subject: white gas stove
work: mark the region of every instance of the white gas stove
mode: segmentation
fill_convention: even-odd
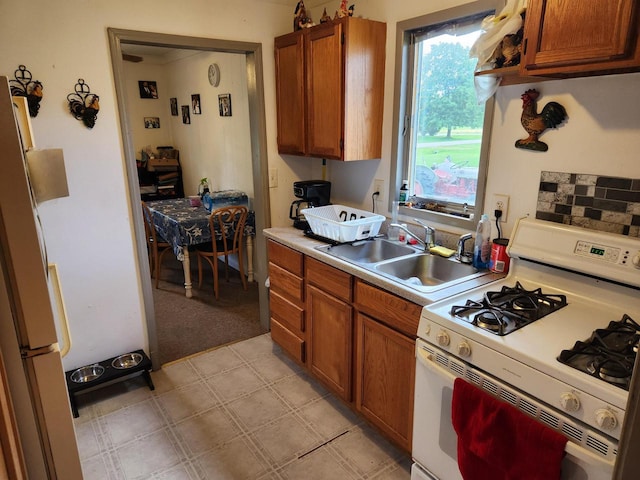
[[[508,249],[511,260],[511,271],[503,279],[425,307],[419,324],[417,348],[419,371],[421,357],[425,366],[442,368],[450,375],[465,378],[567,436],[570,440],[566,451],[575,453],[574,463],[563,470],[567,478],[580,478],[578,473],[571,477],[571,470],[588,472],[586,478],[600,478],[594,473],[598,468],[610,473],[615,457],[628,395],[628,387],[640,333],[640,308],[640,240],[633,238],[529,219],[520,219],[514,231]],[[461,477],[437,472],[452,468],[433,466],[447,455],[429,455],[421,460],[425,439],[420,432],[425,417],[417,372],[414,432],[414,458],[437,479]],[[604,463],[595,467],[579,459],[576,447],[585,449],[585,455],[602,455]],[[600,342],[614,345],[613,360],[604,359]],[[625,334],[605,330],[620,327]],[[595,349],[595,360],[586,355]]]

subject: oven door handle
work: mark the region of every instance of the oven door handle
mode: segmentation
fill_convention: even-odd
[[[613,471],[614,461],[609,461],[591,452],[580,445],[569,440],[566,445],[565,450],[568,455],[580,460],[584,463],[607,472]],[[421,365],[422,365],[433,373],[445,379],[453,384],[457,376],[438,364],[433,355],[423,347],[416,345],[416,356]]]
[[[418,345],[416,348],[417,352],[416,355],[419,362],[425,367],[431,371],[439,376],[447,379],[452,385],[457,377],[452,373],[437,364],[433,355],[424,348]]]

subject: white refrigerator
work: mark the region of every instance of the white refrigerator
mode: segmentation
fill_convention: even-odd
[[[44,479],[77,480],[83,478],[62,362],[58,347],[54,317],[47,280],[47,264],[28,177],[20,135],[6,77],[0,78],[0,478],[39,480]]]

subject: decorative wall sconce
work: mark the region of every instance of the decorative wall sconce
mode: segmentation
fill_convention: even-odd
[[[94,127],[99,109],[99,96],[90,92],[90,88],[81,77],[75,85],[75,93],[71,93],[67,97],[71,114],[78,120],[80,120],[90,129]]]
[[[24,65],[19,65],[19,68],[14,73],[15,78],[9,81],[10,85],[11,95],[16,96],[26,97],[29,110],[30,117],[36,117],[38,113],[43,95],[43,86],[41,82],[37,80],[34,81],[31,73]]]

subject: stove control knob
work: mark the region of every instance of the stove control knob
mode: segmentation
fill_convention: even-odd
[[[580,401],[578,397],[573,393],[569,392],[565,392],[561,394],[560,402],[561,406],[565,411],[570,412],[577,412],[580,408]]]
[[[471,347],[467,341],[463,340],[458,344],[457,351],[460,356],[464,358],[469,357],[471,354]]]
[[[596,423],[602,428],[606,430],[611,430],[615,429],[618,423],[617,419],[614,413],[604,408],[596,410],[595,414],[596,416]]]
[[[633,256],[632,262],[635,267],[640,269],[640,250],[639,253],[638,251],[634,257]]]
[[[448,333],[447,332],[443,330],[438,333],[436,339],[437,339],[437,343],[441,346],[448,346],[450,342],[450,338]]]

